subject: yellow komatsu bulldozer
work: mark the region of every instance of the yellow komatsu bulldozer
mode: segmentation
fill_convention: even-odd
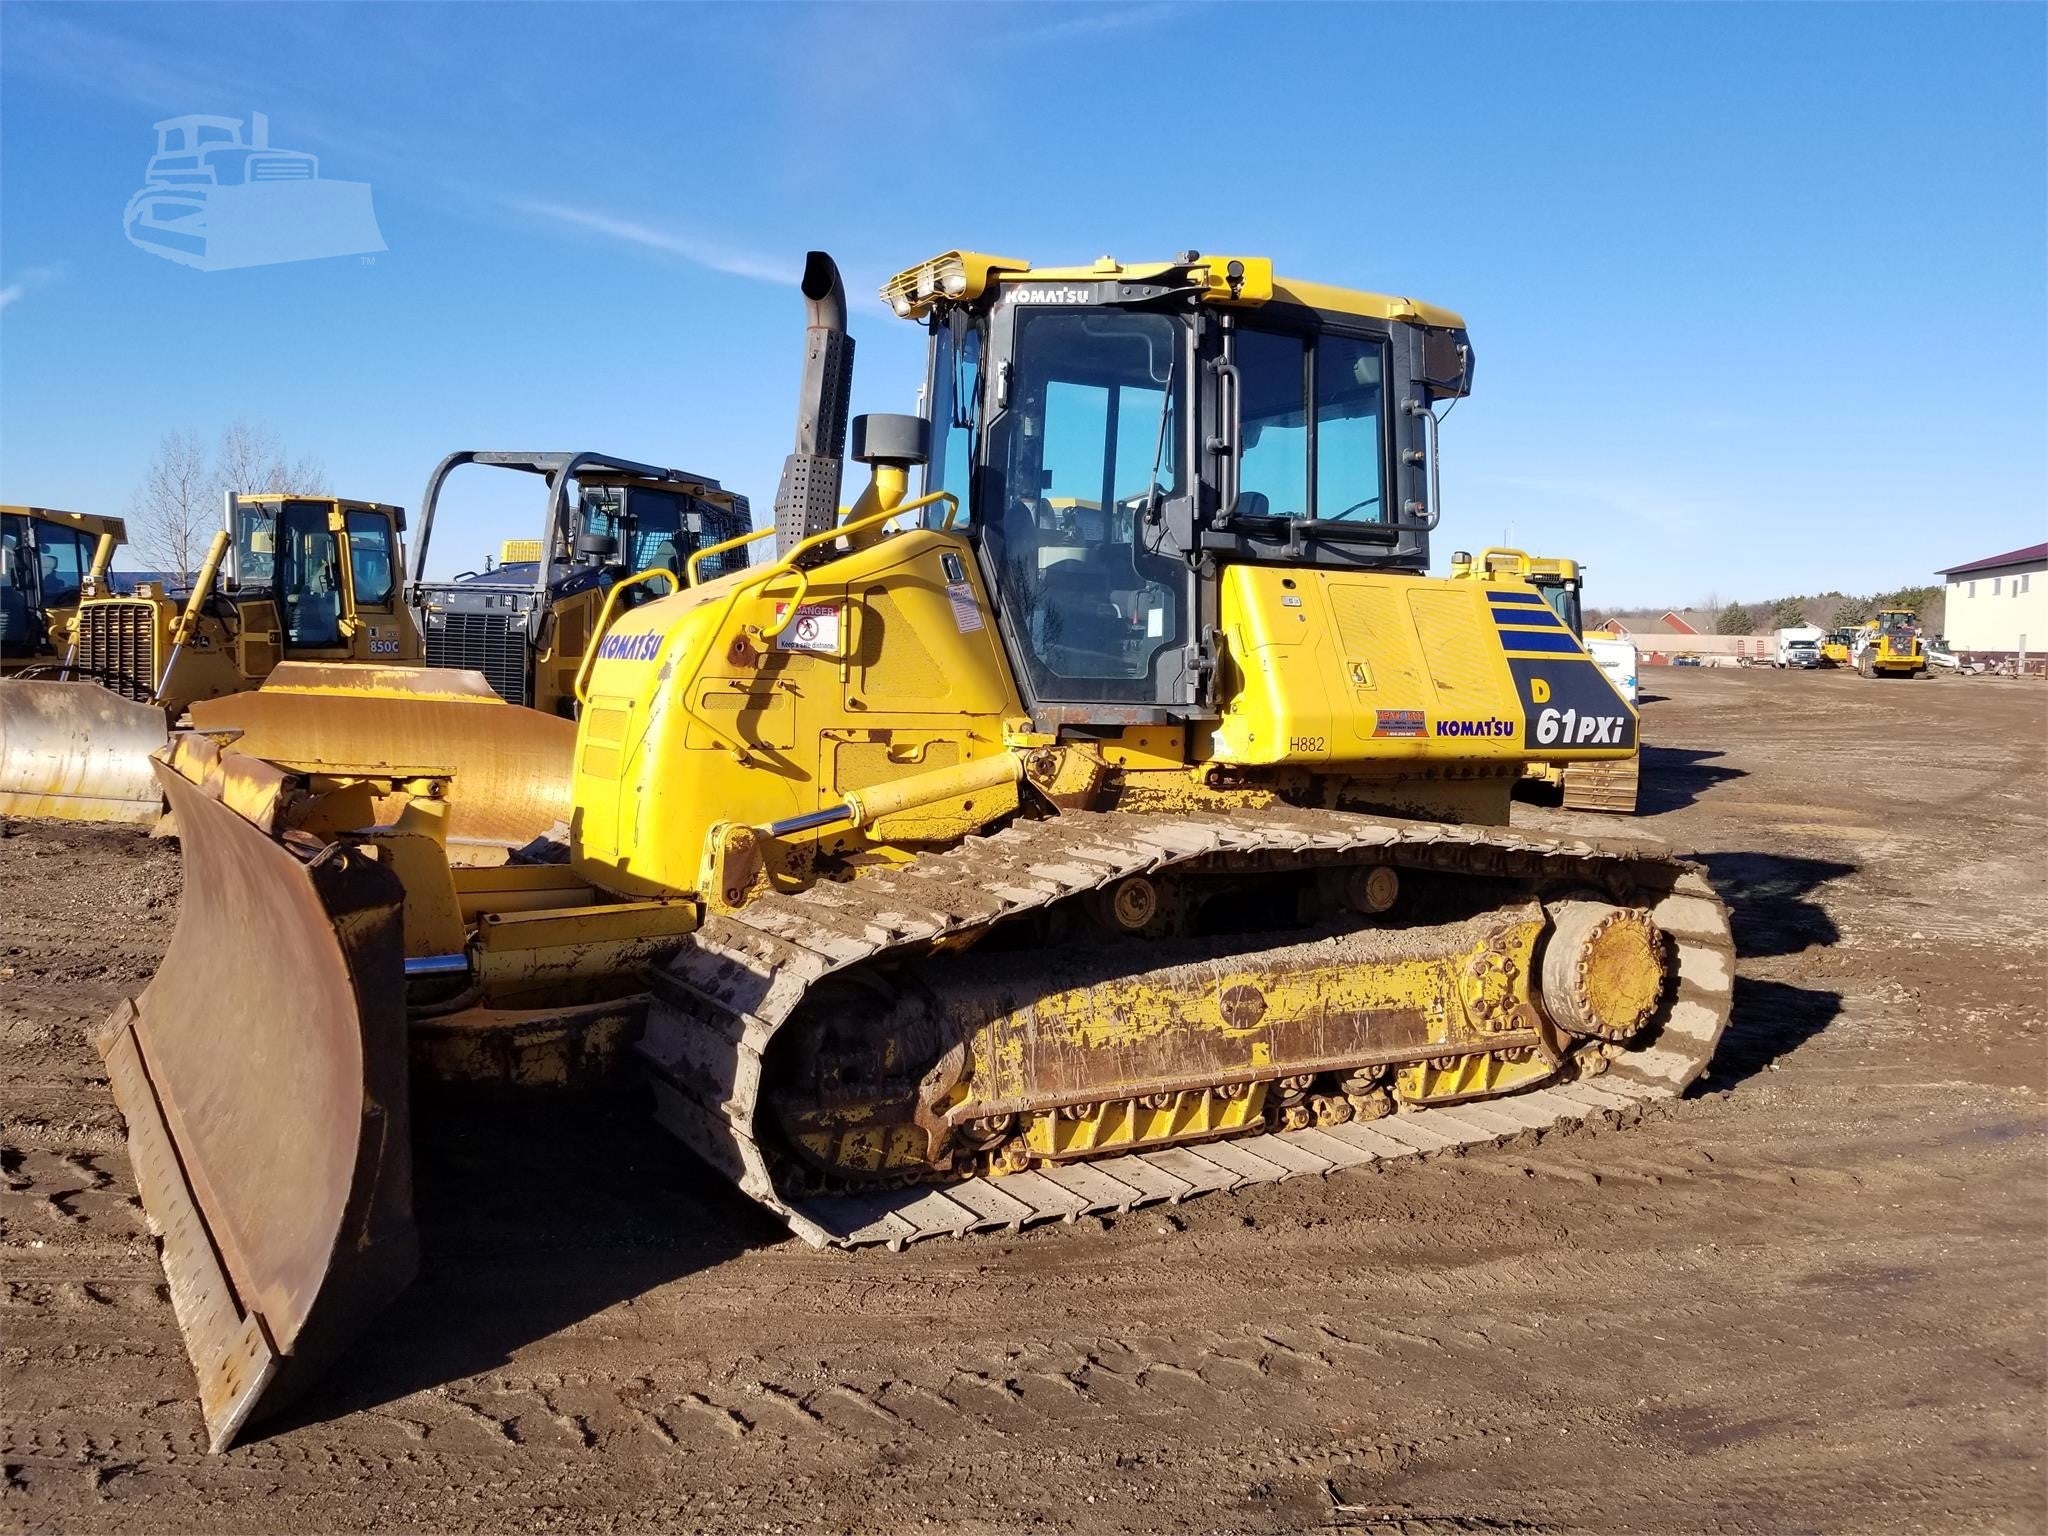
[[[69,658],[75,611],[82,599],[106,590],[112,555],[127,536],[122,519],[9,503],[0,507],[0,678],[60,666]]]
[[[506,838],[541,831],[566,812],[566,769],[573,734],[566,723],[506,708],[477,673],[420,672],[423,644],[402,592],[402,507],[325,496],[229,493],[223,521],[187,591],[149,580],[118,596],[97,583],[75,608],[63,659],[0,683],[0,814],[153,825],[165,807],[149,761],[180,723],[239,740],[241,750],[347,775],[360,788],[364,775],[381,774],[389,791],[424,772],[448,782],[464,768],[464,807],[444,829],[458,849],[501,850]]]
[[[1856,630],[1847,628],[1838,628],[1828,632],[1820,648],[1820,659],[1823,666],[1841,667],[1850,665]]]
[[[395,818],[370,825],[344,783],[187,736],[156,765],[184,833],[185,883],[177,935],[155,979],[100,1034],[216,1447],[293,1393],[413,1272],[406,1050],[428,1071],[563,1082],[630,1056],[651,1080],[659,1115],[704,1161],[815,1244],[890,1244],[1140,1205],[1477,1141],[1680,1092],[1704,1069],[1727,1017],[1733,964],[1727,915],[1698,868],[1653,849],[1511,830],[1509,797],[1530,761],[1625,761],[1637,719],[1531,584],[1428,578],[1440,404],[1470,390],[1473,356],[1460,318],[1423,302],[1280,278],[1252,256],[1058,268],[952,251],[893,278],[884,301],[930,333],[923,416],[856,419],[849,448],[870,476],[849,510],[838,510],[852,352],[837,269],[814,252],[802,278],[810,319],[797,440],[776,498],[775,557],[626,610],[615,586],[582,678],[567,836],[500,870],[451,868],[436,834],[463,786],[417,782]]]
[[[1558,619],[1599,663],[1603,656],[1585,641],[1582,613],[1583,571],[1577,561],[1561,557],[1533,557],[1518,549],[1488,548],[1475,559],[1461,550],[1452,557],[1451,579],[1489,582],[1504,579],[1533,585]],[[1524,770],[1524,783],[1556,791],[1564,808],[1633,814],[1638,806],[1641,748],[1639,739],[1633,752],[1625,759],[1532,761]],[[1628,657],[1634,647],[1609,647]],[[1624,696],[1634,703],[1632,678]],[[1633,665],[1624,665],[1623,670],[1633,673]]]
[[[1862,677],[1924,677],[1929,675],[1923,635],[1916,613],[1909,609],[1882,609],[1855,632],[1851,648],[1853,664]]]

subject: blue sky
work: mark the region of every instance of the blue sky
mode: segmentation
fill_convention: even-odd
[[[2048,533],[2048,7],[1994,6],[893,6],[51,6],[9,3],[0,24],[0,499],[123,510],[163,433],[252,418],[324,461],[339,493],[415,504],[433,461],[454,447],[593,448],[716,474],[767,509],[792,426],[802,308],[789,282],[812,244],[837,254],[859,303],[856,409],[910,409],[923,336],[870,300],[888,273],[956,244],[1053,263],[1203,250],[1272,254],[1284,273],[1427,298],[1466,315],[1479,359],[1476,391],[1447,422],[1439,556],[1503,539],[1589,562],[1593,602],[1614,604],[1894,586]],[[166,116],[267,112],[274,144],[318,153],[324,176],[370,182],[387,252],[207,274],[147,255],[123,239],[120,217]],[[523,499],[504,528],[486,499],[465,498],[434,536],[435,566],[453,570],[535,520]]]

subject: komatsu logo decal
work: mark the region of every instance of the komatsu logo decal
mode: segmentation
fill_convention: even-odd
[[[1437,720],[1435,734],[1440,737],[1512,737],[1515,733],[1515,722],[1504,718],[1490,718],[1475,720]]]
[[[654,659],[660,649],[663,635],[658,632],[632,634],[614,634],[606,636],[598,647],[598,659],[643,662]]]
[[[1010,294],[1012,302],[1038,304],[1085,304],[1091,301],[1091,293],[1086,289],[1070,287],[1031,287],[1026,286],[1013,289]]]

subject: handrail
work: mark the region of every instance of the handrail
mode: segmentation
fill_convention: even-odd
[[[873,527],[879,527],[899,516],[942,500],[948,505],[944,528],[950,531],[959,512],[959,499],[953,493],[939,490],[853,522],[844,522],[803,540],[770,565],[745,570],[726,593],[725,605],[713,629],[722,632],[741,598],[759,591],[786,573],[798,576],[798,588],[778,619],[769,628],[748,627],[757,638],[771,640],[793,622],[809,583],[808,573],[794,569],[795,558],[816,546]],[[694,709],[690,701],[710,654],[708,649],[699,654],[689,676],[676,685],[675,705],[729,750],[739,750],[737,743],[727,741],[724,733]]]
[[[1478,561],[1479,568],[1485,572],[1491,572],[1494,567],[1494,556],[1513,557],[1516,575],[1526,578],[1533,568],[1532,558],[1522,549],[1504,546],[1491,546],[1482,551]]]
[[[694,587],[699,585],[702,579],[698,572],[698,563],[711,555],[722,553],[758,540],[777,532],[772,524],[698,550],[689,557],[686,566],[687,586]]]
[[[768,628],[752,629],[762,639],[774,639],[793,622],[798,608],[808,591],[809,571],[795,566],[797,558],[815,547],[873,529],[879,529],[897,517],[941,500],[947,502],[947,518],[943,527],[949,531],[958,512],[958,498],[951,492],[940,490],[855,521],[843,522],[800,541],[764,571],[762,585],[782,570],[792,570],[798,579],[796,594],[785,605],[782,613]]]
[[[665,565],[644,570],[616,583],[610,588],[590,636],[573,685],[573,692],[579,704],[587,702],[587,682],[600,645],[609,627],[614,606],[620,594],[628,587],[657,578],[666,579],[672,587],[677,586],[675,573]]]

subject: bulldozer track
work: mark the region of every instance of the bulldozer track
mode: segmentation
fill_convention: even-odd
[[[1735,958],[1726,912],[1699,868],[1643,847],[1507,830],[1277,807],[1222,817],[1081,813],[1014,825],[899,869],[758,899],[739,911],[711,916],[672,962],[649,977],[655,998],[639,1053],[651,1069],[659,1118],[687,1144],[816,1247],[887,1246],[1101,1215],[1495,1142],[1567,1122],[1633,1111],[1645,1101],[1678,1096],[1706,1066],[1730,1011]],[[765,1058],[774,1035],[822,978],[880,958],[908,957],[995,923],[1141,874],[1363,856],[1406,867],[1524,878],[1621,881],[1677,946],[1676,981],[1645,1034],[1598,1078],[1360,1123],[1172,1147],[916,1188],[786,1198],[755,1129]]]

